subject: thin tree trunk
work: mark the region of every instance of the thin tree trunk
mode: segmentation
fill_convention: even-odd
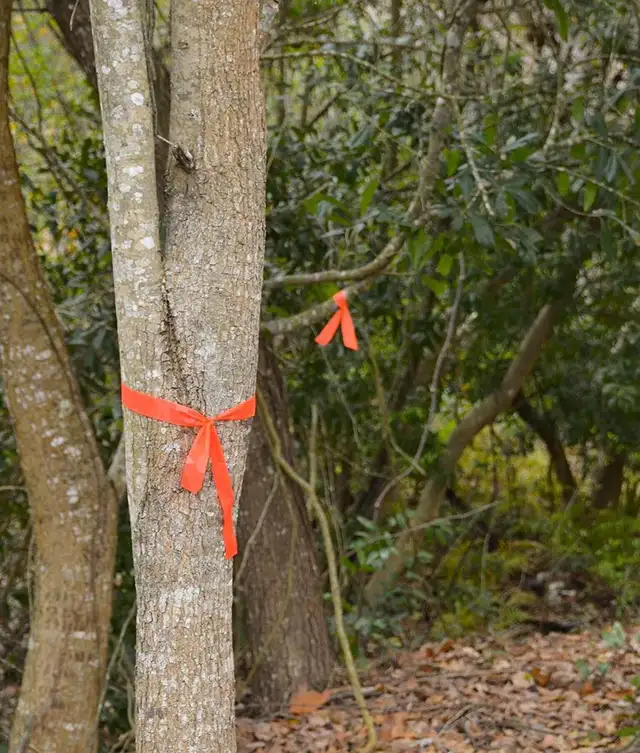
[[[621,494],[624,477],[624,471],[627,457],[623,454],[615,454],[607,458],[605,465],[601,467],[596,475],[596,488],[594,492],[592,504],[597,509],[614,509],[617,504]]]
[[[544,414],[539,415],[521,391],[514,400],[514,408],[520,417],[544,443],[547,449],[554,472],[561,485],[563,499],[566,504],[573,498],[577,485],[555,425],[551,418]]]
[[[89,3],[84,1],[74,2],[67,0],[47,0],[47,8],[55,20],[63,42],[67,50],[83,71],[89,83],[97,94],[97,80]],[[168,138],[170,111],[170,79],[169,72],[159,56],[151,49],[151,68],[154,79],[152,88],[155,107],[155,124],[157,135]],[[162,215],[164,200],[164,173],[167,161],[168,145],[160,139],[156,139],[155,145],[157,184],[157,195],[159,207]]]
[[[327,688],[334,663],[324,608],[321,583],[316,561],[314,540],[302,490],[281,471],[274,459],[275,449],[270,444],[260,413],[251,433],[248,467],[244,479],[238,526],[240,554],[236,562],[236,588],[243,600],[244,625],[250,652],[249,674],[254,698],[262,711],[283,707],[300,686],[318,689]],[[263,344],[260,350],[258,387],[278,436],[281,452],[290,465],[295,466],[286,397],[275,357]]]
[[[416,543],[422,536],[424,526],[437,517],[447,486],[462,453],[477,434],[485,427],[489,425],[505,410],[509,407],[532,370],[545,344],[550,337],[562,309],[562,303],[558,301],[547,305],[542,309],[522,341],[518,354],[509,368],[500,386],[489,396],[474,406],[453,431],[441,456],[439,466],[424,488],[412,520],[412,527],[398,538],[395,552],[387,559],[383,567],[372,576],[365,589],[365,598],[370,605],[378,603],[384,595],[390,591],[396,578],[403,572],[407,562],[414,552]]]
[[[259,0],[175,0],[172,6],[172,83],[170,140],[182,146],[185,160],[171,159],[167,183],[166,240],[161,247],[154,170],[154,135],[140,14],[135,5],[105,0],[92,0],[91,8],[109,180],[109,207],[123,382],[135,390],[178,402],[211,417],[248,399],[255,392],[264,240],[265,194],[265,144],[264,107],[259,68]],[[224,555],[218,499],[209,475],[198,496],[179,489],[180,477],[193,436],[184,430],[125,411],[127,474],[137,592],[136,739],[138,753],[177,751],[235,752],[234,677],[231,622],[232,566]],[[248,442],[249,422],[232,421],[218,427],[237,498],[240,493]]]
[[[95,749],[98,709],[104,678],[109,629],[116,534],[116,496],[102,465],[92,428],[83,406],[67,354],[63,336],[30,234],[9,125],[8,102],[8,66],[11,0],[0,0],[0,311],[0,357],[5,398],[12,417],[31,510],[36,548],[35,573],[35,600],[20,698],[12,729],[11,752],[35,751],[50,753],[86,753]]]
[[[394,42],[398,41],[402,34],[403,27],[402,18],[402,0],[391,0],[390,15],[390,34]],[[382,170],[384,177],[389,175],[396,169],[398,146],[397,141],[391,135],[389,145],[384,157],[383,169]],[[392,53],[392,74],[399,81],[402,76],[402,62],[403,58],[402,49],[398,46],[394,46]]]

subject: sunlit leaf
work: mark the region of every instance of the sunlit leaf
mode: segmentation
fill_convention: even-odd
[[[369,207],[379,185],[379,179],[375,178],[368,182],[362,193],[360,203],[360,209],[361,217],[365,215]]]
[[[444,277],[448,276],[451,270],[453,262],[453,259],[451,255],[444,253],[440,258],[436,270],[438,273]]]
[[[568,38],[569,20],[568,14],[562,4],[561,0],[544,0],[546,7],[553,11],[558,24],[558,31],[561,38],[566,42]]]
[[[571,183],[569,175],[565,171],[561,171],[556,174],[556,186],[559,194],[564,198],[570,191],[570,183]]]
[[[585,186],[583,197],[583,210],[586,212],[590,210],[594,204],[597,196],[598,191],[598,187],[591,183],[590,183]]]

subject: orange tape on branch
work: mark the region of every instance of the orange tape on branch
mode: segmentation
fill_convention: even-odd
[[[349,310],[346,295],[344,291],[340,291],[332,297],[338,307],[338,311],[334,314],[327,324],[315,339],[315,342],[324,347],[333,339],[340,326],[345,347],[357,351],[358,345],[353,320]]]
[[[225,459],[223,449],[215,426],[215,422],[247,419],[255,415],[256,400],[254,396],[235,407],[209,418],[192,409],[173,402],[138,392],[122,384],[121,391],[123,406],[131,411],[149,418],[180,426],[199,429],[186,459],[181,479],[181,487],[195,494],[201,490],[208,462],[211,461],[212,475],[222,511],[223,523],[223,536],[226,559],[232,559],[237,552],[237,543],[233,524],[232,511],[234,503],[232,481]]]

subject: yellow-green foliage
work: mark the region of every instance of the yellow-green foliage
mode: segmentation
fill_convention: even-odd
[[[456,477],[461,496],[468,495],[469,499],[484,504],[494,500],[495,495],[500,501],[516,503],[525,515],[529,505],[533,512],[540,512],[548,499],[556,497],[559,493],[559,488],[548,472],[549,461],[547,452],[542,443],[536,442],[532,451],[522,455],[513,421],[508,420],[483,429],[464,453],[458,465]]]

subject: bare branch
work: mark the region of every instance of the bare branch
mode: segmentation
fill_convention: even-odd
[[[261,325],[262,330],[269,332],[273,335],[279,335],[288,333],[313,324],[334,313],[336,308],[333,298],[314,306],[299,314],[284,318],[271,320]],[[343,289],[348,299],[354,295],[361,292],[366,289],[372,284],[373,280],[369,279],[358,283]]]
[[[346,270],[329,270],[312,273],[301,273],[267,279],[264,283],[264,289],[272,289],[286,286],[309,285],[326,282],[338,282],[363,280],[378,274],[385,270],[403,247],[409,233],[404,233],[395,237],[387,243],[381,253],[370,262],[362,266]],[[410,217],[411,207],[408,213]]]

